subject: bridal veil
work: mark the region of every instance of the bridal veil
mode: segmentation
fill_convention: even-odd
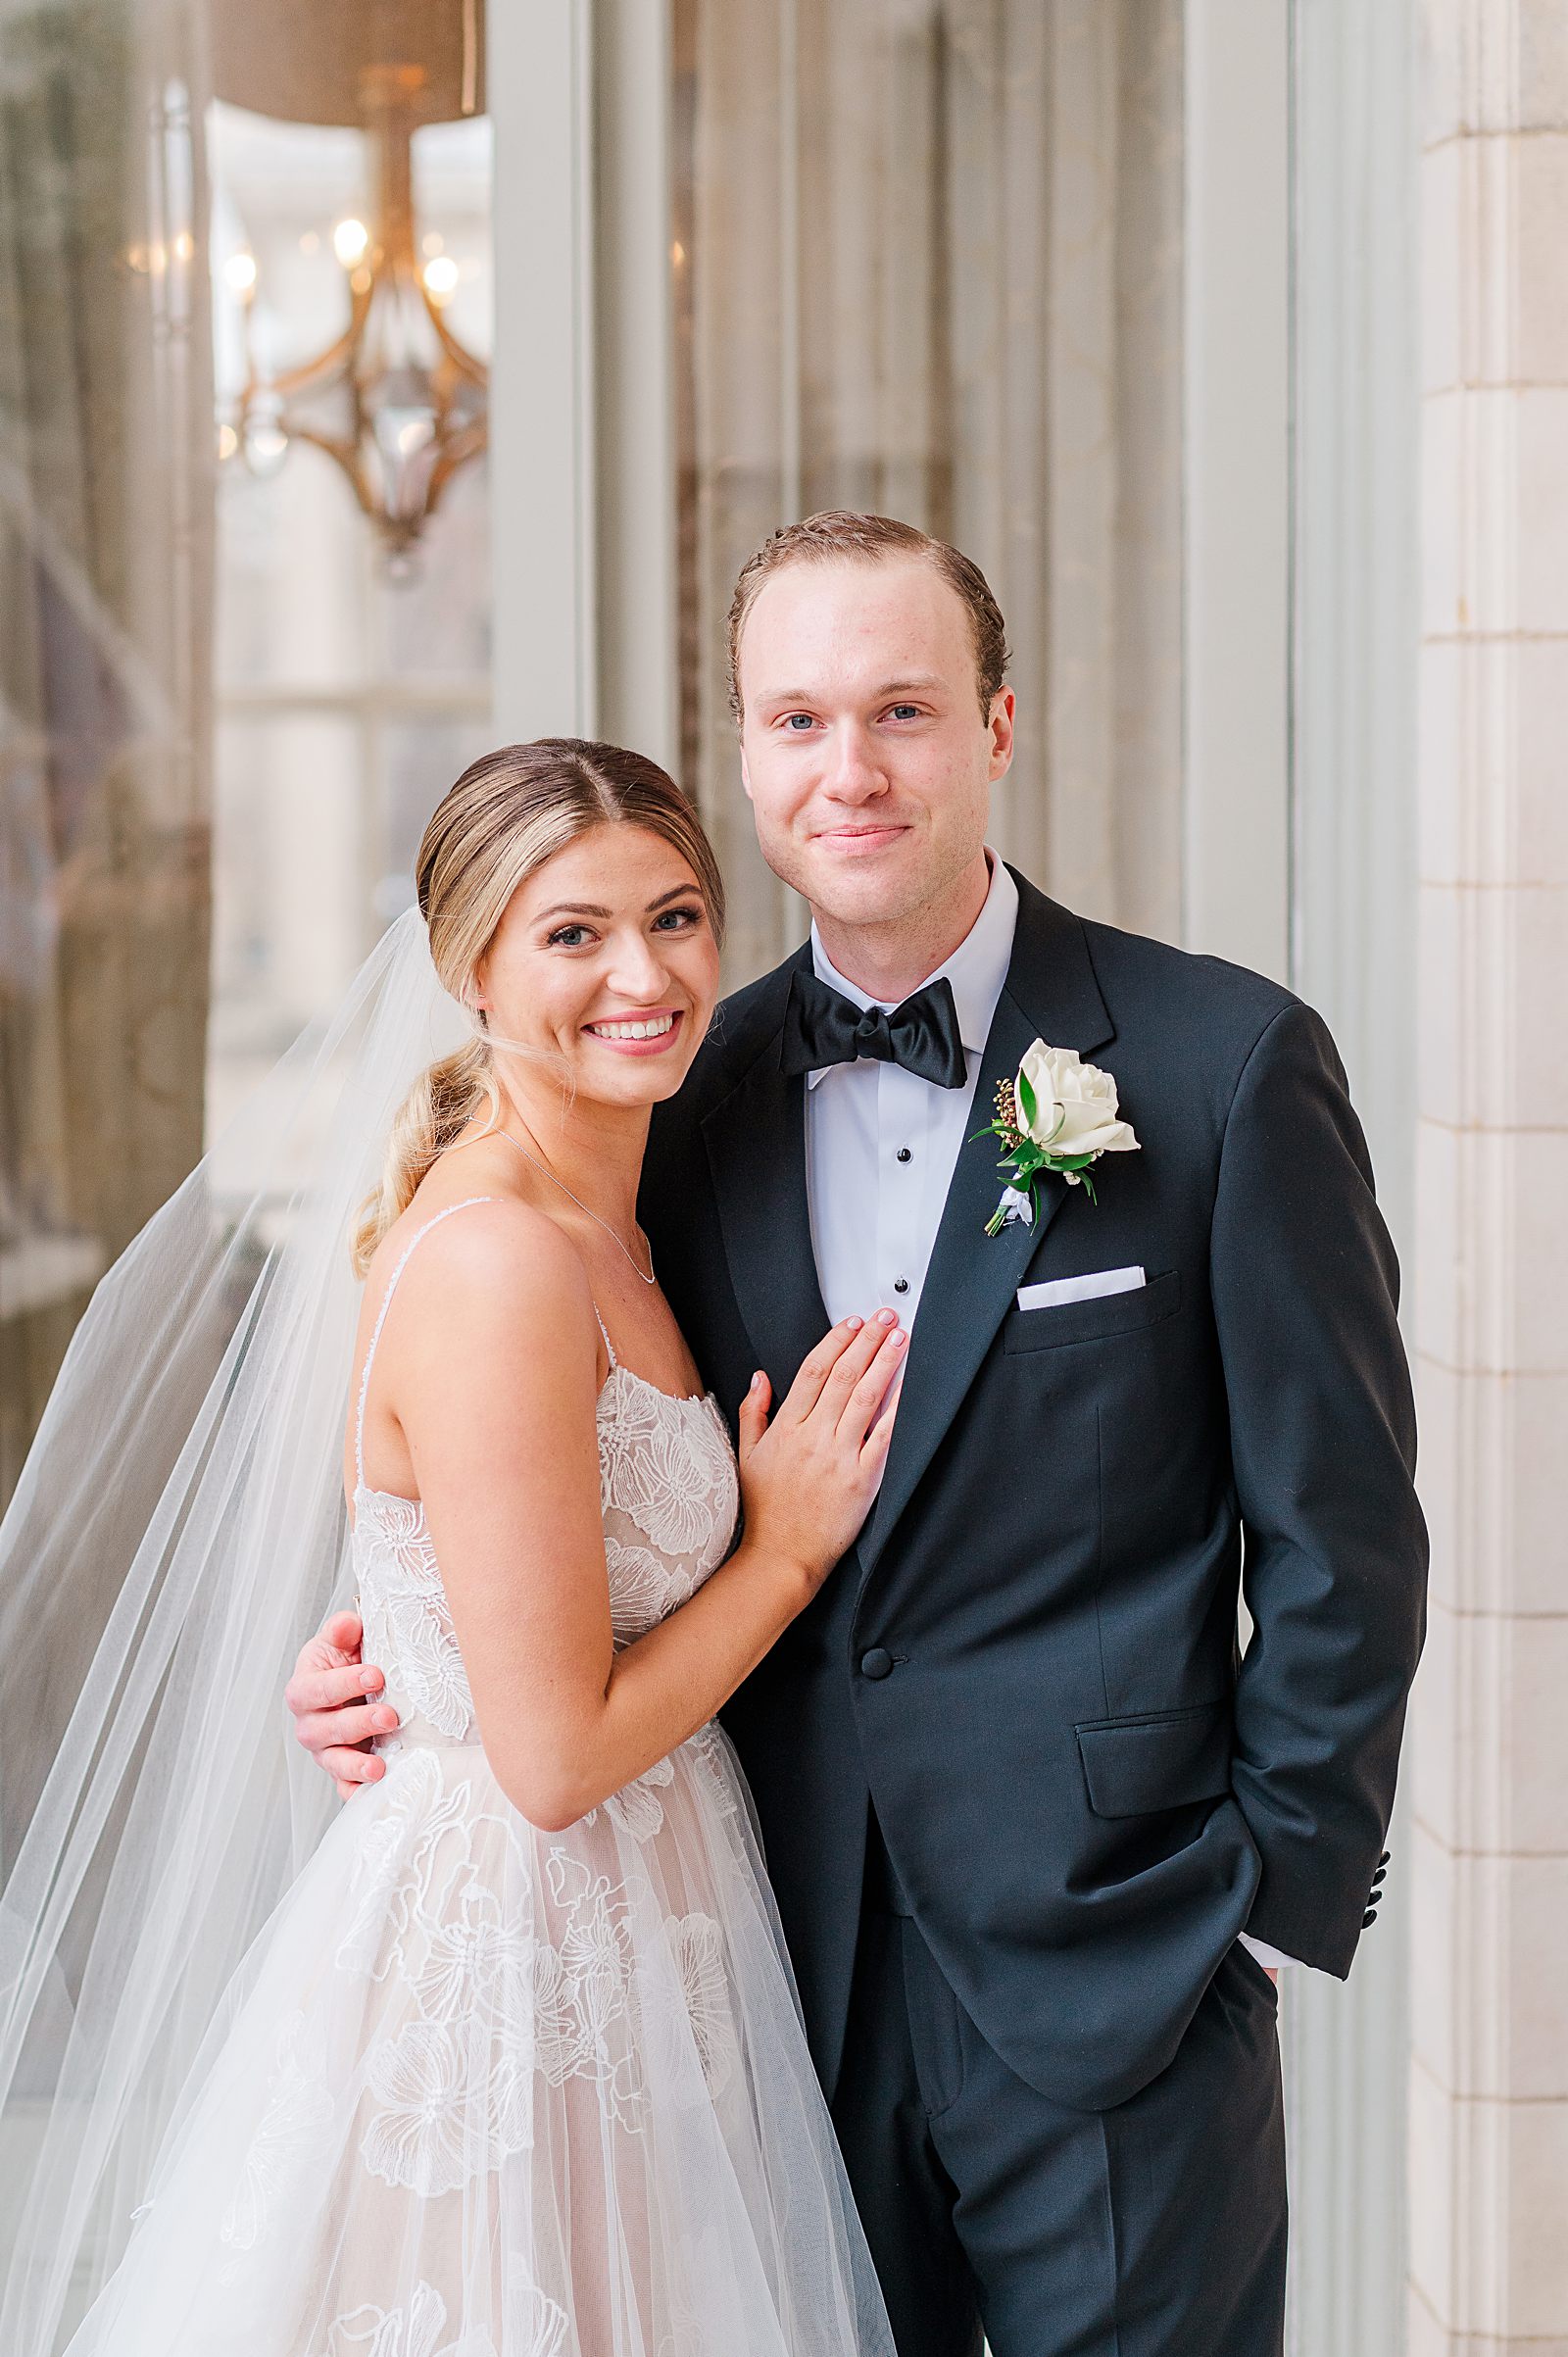
[[[0,1533],[0,1797],[14,1849],[0,1895],[0,2336],[7,2357],[50,2357],[120,2257],[153,2158],[179,2110],[183,2081],[237,1965],[319,1837],[334,1804],[329,1787],[289,1741],[281,1691],[300,1645],[346,1588],[348,1543],[340,1459],[360,1287],[349,1262],[355,1213],[375,1181],[392,1117],[420,1069],[467,1036],[463,1016],[435,978],[421,920],[413,910],[388,929],[327,1025],[299,1039],[188,1179],[105,1276],[77,1329]]]

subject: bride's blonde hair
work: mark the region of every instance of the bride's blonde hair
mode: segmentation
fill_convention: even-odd
[[[696,876],[716,940],[723,940],[723,887],[713,852],[692,805],[668,775],[648,758],[608,744],[572,739],[545,739],[498,749],[471,764],[445,795],[426,827],[416,861],[417,896],[437,975],[451,995],[473,1011],[475,975],[515,891],[539,867],[582,835],[604,824],[637,825],[664,841],[687,862]],[[404,1103],[392,1126],[381,1182],[363,1206],[353,1243],[354,1269],[362,1277],[382,1238],[407,1207],[430,1167],[484,1106],[499,1119],[500,1102],[488,1041],[478,1037],[428,1066]]]

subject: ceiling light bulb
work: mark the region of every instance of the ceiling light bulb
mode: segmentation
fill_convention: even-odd
[[[338,222],[333,231],[333,245],[339,262],[347,269],[362,261],[369,242],[368,231],[363,222],[351,217]]]

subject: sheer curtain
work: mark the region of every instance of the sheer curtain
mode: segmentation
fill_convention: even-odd
[[[684,767],[718,842],[734,901],[733,978],[762,969],[798,938],[799,910],[759,860],[741,790],[720,664],[724,615],[738,565],[775,523],[831,504],[887,510],[955,540],[985,567],[1008,617],[1021,722],[1017,765],[1000,797],[995,841],[1043,885],[1084,911],[1173,937],[1178,925],[1180,835],[1182,57],[1180,0],[871,0],[848,10],[824,0],[676,0],[676,266]]]
[[[208,942],[209,663],[213,430],[200,135],[202,82],[194,0],[43,0],[0,10],[0,1504],[8,1495],[65,1347],[95,1278],[199,1157]]]
[[[208,978],[209,640],[214,440],[200,136],[203,82],[194,0],[40,0],[0,9],[0,1508],[9,1497],[65,1350],[96,1278],[200,1157]],[[115,1575],[86,1547],[44,1680],[0,1677],[0,1876],[8,1870],[116,1591]],[[38,2076],[0,2128],[0,2250],[27,2184],[50,2063],[41,2049]]]

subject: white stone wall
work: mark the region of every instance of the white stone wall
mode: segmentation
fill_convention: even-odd
[[[1417,1694],[1412,1763],[1414,1950],[1409,2346],[1412,2357],[1471,2357],[1527,2347],[1534,2357],[1568,2357],[1568,7],[1563,0],[1425,0],[1423,430],[1424,434],[1417,1333],[1425,1497],[1434,1538],[1431,1636]]]

